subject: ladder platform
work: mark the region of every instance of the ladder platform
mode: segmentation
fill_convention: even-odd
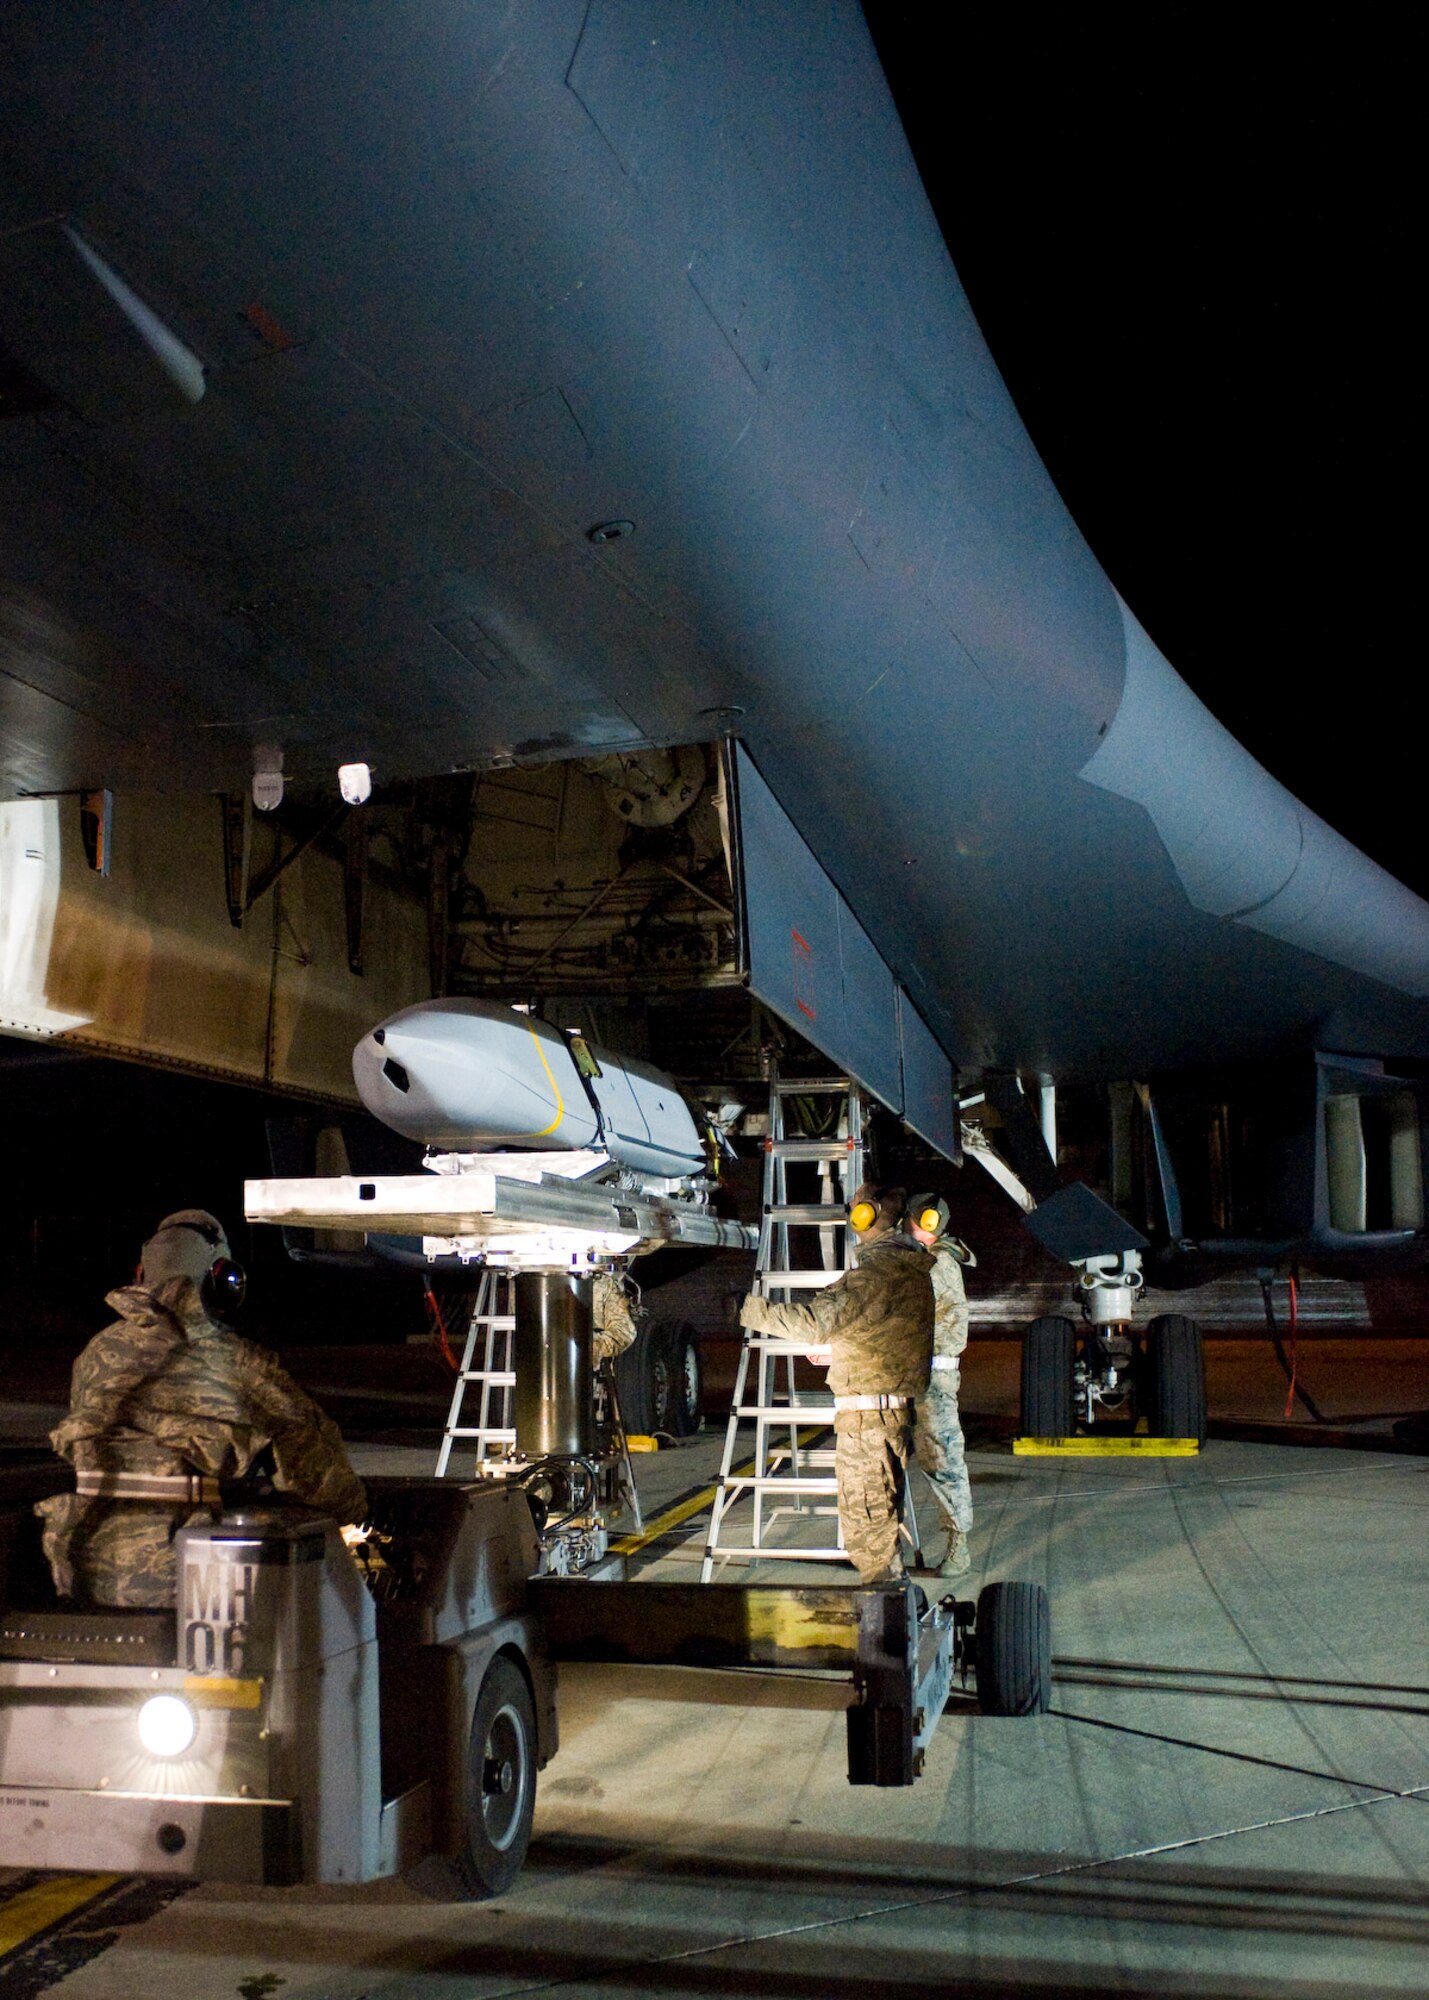
[[[766,1205],[763,1212],[768,1220],[798,1225],[813,1225],[830,1228],[847,1226],[848,1209],[841,1203],[786,1203]]]
[[[766,1292],[771,1287],[791,1289],[824,1289],[847,1273],[839,1269],[796,1270],[792,1269],[771,1269],[755,1274]],[[787,1336],[762,1336],[766,1338],[779,1338],[787,1341]]]
[[[847,1139],[831,1141],[804,1139],[767,1139],[762,1142],[765,1153],[777,1159],[788,1161],[819,1161],[848,1160],[855,1150],[854,1142]]]
[[[813,1094],[848,1096],[850,1084],[849,1078],[844,1076],[813,1079],[798,1079],[780,1078],[772,1084],[772,1092],[779,1097],[796,1097]]]

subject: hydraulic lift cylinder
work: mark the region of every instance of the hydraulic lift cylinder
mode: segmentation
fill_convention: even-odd
[[[594,1454],[592,1279],[561,1271],[522,1271],[515,1277],[514,1418],[517,1448],[530,1457],[588,1457]]]

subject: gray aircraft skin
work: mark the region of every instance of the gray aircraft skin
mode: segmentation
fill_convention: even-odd
[[[365,759],[380,778],[710,738],[732,728],[957,1062],[1096,1078],[1311,1045],[1384,1057],[1429,1056],[1429,908],[1297,804],[1215,723],[1144,636],[1062,506],[997,374],[945,251],[857,5],[838,0],[695,7],[613,0],[176,8],[75,1],[7,7],[0,29],[0,358],[9,357],[0,440],[0,795],[82,786],[204,788],[246,784],[255,741],[277,741],[296,776]]]

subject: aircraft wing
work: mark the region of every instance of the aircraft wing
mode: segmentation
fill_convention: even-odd
[[[858,8],[849,0],[694,9],[614,0],[263,8],[217,0],[199,8],[73,3],[8,7],[0,39],[0,792],[244,786],[257,743],[278,743],[295,775],[365,759],[382,779],[740,735],[769,788],[948,1053],[965,1065],[1116,1076],[1302,1041],[1384,1055],[1429,1054],[1429,909],[1297,804],[1217,726],[1135,623],[1060,502],[996,372],[943,247]]]

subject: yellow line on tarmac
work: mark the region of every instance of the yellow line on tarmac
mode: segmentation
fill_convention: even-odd
[[[1143,1455],[1148,1456],[1195,1456],[1201,1449],[1196,1438],[1153,1437],[1144,1435],[1112,1436],[1087,1435],[1065,1438],[1013,1437],[1013,1455],[1038,1456],[1086,1457]]]
[[[0,1907],[0,1960],[37,1935],[103,1894],[124,1878],[114,1874],[57,1875],[20,1893]]]
[[[713,1504],[718,1488],[712,1485],[679,1502],[649,1522],[641,1533],[622,1537],[609,1543],[611,1553],[626,1555],[634,1554]],[[800,1434],[799,1443],[806,1448],[828,1425],[811,1427]],[[748,1475],[756,1462],[752,1459],[731,1471],[730,1478],[735,1479]]]

